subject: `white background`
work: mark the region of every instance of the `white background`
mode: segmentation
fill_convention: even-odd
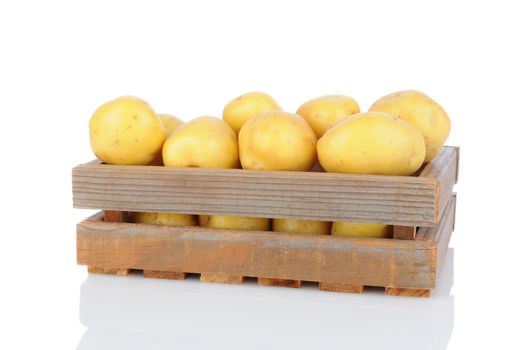
[[[348,1],[240,1],[222,1],[181,2],[135,1],[16,1],[0,3],[0,119],[2,224],[1,229],[0,349],[37,348],[71,349],[142,348],[155,341],[153,348],[220,348],[264,347],[336,348],[353,345],[357,348],[444,348],[448,342],[451,349],[484,348],[525,349],[526,277],[525,180],[527,64],[526,43],[527,23],[521,1],[366,1],[359,5]],[[93,158],[88,141],[88,119],[99,104],[118,96],[132,93],[149,101],[157,111],[172,113],[185,120],[204,114],[220,116],[225,102],[242,93],[256,89],[272,94],[284,109],[293,111],[306,99],[329,93],[348,94],[358,100],[363,110],[383,94],[407,88],[422,90],[441,103],[451,116],[452,130],[448,144],[462,146],[456,230],[451,241],[455,285],[449,290],[453,273],[447,271],[432,299],[422,301],[386,297],[376,292],[356,295],[317,292],[313,286],[298,290],[243,286],[204,285],[195,280],[180,282],[152,281],[139,278],[91,277],[75,262],[75,224],[91,212],[71,209],[71,167]]]

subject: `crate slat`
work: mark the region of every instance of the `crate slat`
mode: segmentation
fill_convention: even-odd
[[[77,224],[77,255],[79,264],[119,268],[198,273],[271,278],[346,284],[380,286],[395,286],[411,288],[430,288],[434,285],[436,250],[435,243],[430,241],[403,241],[388,239],[358,239],[342,237],[285,234],[269,232],[206,229],[198,227],[172,227],[138,224],[105,222],[90,219]]]
[[[184,278],[185,273],[201,273],[203,281],[242,283],[245,277],[257,277],[264,284],[280,285],[280,281],[295,281],[287,286],[300,287],[302,281],[319,282],[321,290],[361,292],[364,285],[385,287],[387,294],[423,296],[430,295],[425,291],[434,287],[437,273],[445,256],[454,223],[455,196],[451,196],[440,223],[432,227],[424,227],[419,229],[415,240],[405,240],[366,238],[355,238],[253,231],[209,229],[198,227],[176,227],[103,221],[101,212],[77,224],[77,256],[79,264],[101,267],[105,272],[135,270],[154,271],[165,278]]]
[[[122,211],[148,211],[219,215],[236,215],[273,218],[280,217],[338,221],[374,222],[408,226],[431,226],[438,223],[456,179],[458,148],[445,146],[440,155],[421,170],[419,176],[386,176],[339,174],[319,172],[300,172],[254,171],[238,169],[211,169],[108,165],[94,162],[77,166],[73,170],[73,203],[76,208],[100,209]]]

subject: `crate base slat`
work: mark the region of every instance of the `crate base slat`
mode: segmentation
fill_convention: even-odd
[[[125,275],[132,270],[143,270],[144,277],[171,279],[184,279],[187,273],[201,274],[201,281],[240,284],[248,277],[257,278],[259,284],[300,288],[303,281],[319,283],[319,288],[324,291],[361,293],[365,286],[383,287],[387,295],[427,297],[435,285],[436,275],[443,261],[454,226],[455,195],[451,195],[439,224],[432,227],[420,227],[414,240],[359,238],[291,234],[271,232],[209,229],[197,227],[174,227],[118,222],[104,222],[102,212],[79,223],[77,229],[77,256],[79,264],[88,265],[88,272]]]
[[[101,267],[89,265],[87,269],[89,273],[102,274],[109,274],[114,275],[125,276],[129,274],[130,273],[130,269],[124,268]]]
[[[200,277],[200,281],[205,282],[217,283],[234,284],[242,284],[244,281],[244,276],[227,275],[223,274],[206,273],[202,273]]]
[[[187,276],[187,274],[183,272],[166,271],[150,270],[143,270],[143,276],[146,278],[168,279],[175,280],[184,280]]]
[[[323,291],[362,294],[365,286],[346,283],[337,283],[319,282],[319,289]],[[424,297],[430,297],[431,289],[414,288],[385,287],[385,294],[395,296]],[[200,282],[232,284],[242,284],[245,280],[245,276],[233,276],[218,274],[211,274],[203,273],[200,277]],[[267,286],[291,288],[301,288],[303,283],[301,280],[294,280],[270,278],[257,278],[258,284],[263,286]],[[151,278],[177,280],[183,280],[187,277],[186,273],[167,271],[144,270],[142,275],[146,278]],[[89,266],[87,272],[97,274],[109,274],[119,276],[126,276],[130,273],[131,269],[108,268],[104,268]]]
[[[385,294],[388,295],[400,296],[419,297],[429,297],[430,295],[430,289],[410,288],[385,287]]]
[[[322,291],[340,292],[353,293],[362,293],[364,289],[364,285],[359,285],[348,283],[336,283],[324,282],[320,282],[319,285],[319,289]]]
[[[267,278],[259,277],[257,280],[259,285],[266,286],[275,286],[279,287],[296,288],[300,288],[302,285],[302,281],[300,280],[283,279],[273,278]]]

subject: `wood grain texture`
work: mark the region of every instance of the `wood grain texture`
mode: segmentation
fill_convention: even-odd
[[[386,287],[385,290],[385,294],[388,295],[404,296],[419,297],[429,297],[430,295],[430,289],[426,289],[406,288],[390,287]]]
[[[127,212],[122,211],[106,210],[104,212],[104,221],[109,222],[127,222],[128,217]]]
[[[396,239],[407,240],[411,240],[415,239],[416,232],[417,228],[414,226],[405,226],[395,225],[393,228],[393,238]]]
[[[187,276],[187,274],[182,272],[167,271],[149,270],[143,270],[143,276],[146,278],[168,279],[175,280],[184,280]]]
[[[444,147],[442,152],[431,162],[424,168],[420,175],[421,177],[425,177],[437,180],[436,207],[436,218],[439,219],[444,211],[449,200],[454,186],[457,182],[459,159],[459,147]],[[420,225],[424,227],[428,225]]]
[[[439,271],[444,262],[449,243],[454,227],[456,203],[457,198],[455,194],[452,194],[447,204],[441,220],[439,224],[433,227],[420,227],[416,235],[416,240],[432,242],[434,243],[436,248],[435,251],[436,256],[434,270],[436,274]]]
[[[319,285],[319,289],[323,291],[341,292],[352,293],[362,293],[364,288],[364,286],[362,285],[358,285],[346,283],[334,283],[320,282]]]
[[[102,222],[96,216],[77,224],[77,256],[79,264],[119,268],[166,271],[182,271],[190,273],[215,274],[238,276],[260,277],[331,283],[377,286],[396,286],[412,288],[431,288],[435,282],[436,243],[432,241],[422,240],[412,241],[289,234],[269,232],[210,229],[198,227],[174,227],[127,223],[114,223]]]
[[[257,280],[259,285],[268,286],[286,287],[289,288],[300,288],[302,285],[302,281],[300,280],[281,279],[271,278],[259,277]]]
[[[205,282],[219,283],[232,284],[242,284],[244,281],[244,276],[239,276],[222,274],[212,273],[202,273],[200,277],[200,281]]]
[[[437,158],[425,165],[418,176],[387,176],[340,174],[317,172],[256,171],[236,169],[173,168],[149,166],[131,166],[90,163],[73,168],[73,207],[124,211],[171,212],[194,214],[233,215],[276,218],[280,217],[335,221],[374,222],[410,226],[431,226],[438,223],[445,199],[452,190],[456,175],[457,149],[446,146]]]
[[[109,274],[114,275],[125,276],[129,274],[130,270],[125,268],[123,268],[101,267],[89,265],[87,269],[89,273],[102,274]]]

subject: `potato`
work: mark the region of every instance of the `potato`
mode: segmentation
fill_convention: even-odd
[[[179,125],[183,124],[183,121],[176,117],[169,114],[160,114],[158,115],[164,126],[167,137],[169,137],[171,134]]]
[[[280,107],[271,96],[262,92],[251,92],[240,96],[232,100],[224,107],[223,114],[223,120],[227,122],[238,135],[241,128],[249,119],[262,113],[274,110],[280,110]]]
[[[297,113],[299,115],[306,119],[319,138],[322,136],[329,127],[342,118],[361,112],[359,106],[353,98],[343,95],[326,95],[307,101],[298,108]]]
[[[127,96],[115,99],[100,106],[94,113],[89,122],[91,148],[96,156],[106,164],[146,165],[151,163],[162,148],[166,135],[162,122],[147,102],[135,97]]]
[[[217,168],[234,168],[239,167],[238,150],[238,142],[235,134],[228,124],[217,118],[208,116],[204,116],[195,119],[176,128],[164,144],[162,153],[164,166],[177,167],[194,167]]]
[[[137,223],[141,223],[161,225],[176,226],[196,226],[196,220],[195,216],[186,214],[164,213],[142,212],[131,212],[131,221]]]
[[[331,234],[335,236],[361,237],[380,238],[391,238],[393,235],[393,226],[384,224],[361,223],[349,222],[333,222],[331,229]]]
[[[319,221],[314,220],[292,219],[286,219],[276,218],[278,219],[273,219],[272,226],[273,231],[280,232],[292,233],[311,234],[319,234],[326,235],[330,233],[331,226],[331,222]]]
[[[383,112],[368,112],[354,115],[343,119],[329,129],[319,140],[317,144],[318,157],[321,165],[327,172],[333,172],[363,174],[392,175],[411,175],[422,165],[425,155],[425,143],[422,135],[415,127],[403,120]]]
[[[158,115],[160,119],[163,124],[167,138],[171,135],[175,128],[184,123],[183,122],[183,121],[171,115],[167,114],[158,114]],[[150,165],[157,166],[163,166],[162,152],[162,148],[154,159],[150,164]]]
[[[229,229],[252,230],[265,231],[269,230],[270,220],[266,218],[251,217],[229,216],[223,216],[211,215],[206,223],[206,227],[213,228]]]
[[[386,112],[405,120],[417,128],[422,134],[425,140],[426,150],[425,163],[433,159],[440,151],[450,132],[450,120],[444,109],[436,102],[426,95],[418,91],[412,90],[408,90],[390,94],[379,99],[370,107],[370,111],[377,111]]]
[[[278,111],[270,111],[250,119],[241,129],[239,135],[240,159],[243,169],[273,170],[289,170],[306,171],[312,168],[316,160],[316,147],[317,137],[305,119],[295,114]]]

